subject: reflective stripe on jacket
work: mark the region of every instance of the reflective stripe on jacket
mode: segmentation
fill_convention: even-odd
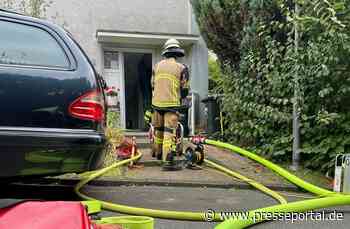
[[[177,107],[181,105],[181,77],[184,70],[185,66],[179,63],[177,63],[175,59],[171,58],[172,59],[167,59],[160,62],[155,66],[153,79],[152,80],[153,88],[153,92],[152,105],[158,107],[162,108],[169,107]]]

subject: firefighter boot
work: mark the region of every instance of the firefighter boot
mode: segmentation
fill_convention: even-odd
[[[182,168],[175,160],[176,152],[174,151],[170,151],[167,156],[166,160],[163,164],[162,169],[164,171],[177,171],[182,170]]]

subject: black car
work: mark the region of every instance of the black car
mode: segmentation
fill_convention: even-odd
[[[105,138],[104,134],[105,118],[105,99],[102,80],[85,54],[69,33],[61,28],[46,21],[0,10],[0,177],[15,177],[22,176],[56,174],[70,172],[79,172],[95,168],[97,162],[102,155]]]

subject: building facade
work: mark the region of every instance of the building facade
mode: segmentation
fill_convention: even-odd
[[[189,66],[191,74],[191,90],[198,96],[196,109],[192,110],[192,123],[200,124],[204,121],[203,108],[198,101],[206,97],[208,93],[208,50],[204,41],[200,35],[189,0],[95,0],[54,0],[47,10],[46,15],[49,20],[54,20],[57,24],[64,25],[86,52],[98,71],[105,79],[108,85],[119,89],[120,112],[121,118],[121,126],[128,129],[144,129],[143,117],[142,86],[143,82],[140,78],[140,72],[144,70],[149,77],[153,65],[161,59],[161,49],[164,42],[169,38],[176,38],[182,43],[186,51],[186,57],[179,60]]]

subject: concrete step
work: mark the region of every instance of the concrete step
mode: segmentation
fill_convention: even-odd
[[[128,137],[147,137],[148,139],[148,132],[138,131],[129,130],[125,131],[124,135]]]
[[[137,147],[141,149],[150,149],[151,147],[151,146],[150,142],[148,138],[144,139],[142,138],[137,138],[136,141]]]

